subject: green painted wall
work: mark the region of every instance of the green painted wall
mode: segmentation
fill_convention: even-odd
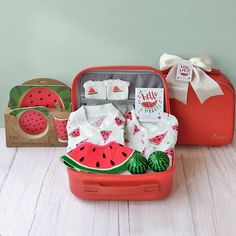
[[[195,1],[183,0],[176,1],[164,0],[122,0],[118,1],[110,0],[93,1],[89,0],[43,0],[39,1],[27,0],[16,1],[10,0],[6,1],[0,0],[0,97],[0,111],[3,115],[8,99],[10,87],[35,77],[52,77],[63,81],[70,85],[75,74],[83,68],[94,65],[139,64],[143,65],[158,66],[159,58],[163,52],[178,54],[187,58],[204,53],[211,55],[214,59],[215,65],[227,74],[236,85],[236,1],[232,0],[199,0]],[[4,125],[1,115],[0,127]]]

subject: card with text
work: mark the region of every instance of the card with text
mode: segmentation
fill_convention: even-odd
[[[135,91],[135,112],[138,119],[142,122],[157,122],[162,119],[162,115],[164,111],[164,89],[162,88],[136,88]]]
[[[182,60],[179,64],[177,70],[176,80],[184,81],[186,82],[190,82],[192,78],[193,71],[193,67],[191,63],[187,60]]]

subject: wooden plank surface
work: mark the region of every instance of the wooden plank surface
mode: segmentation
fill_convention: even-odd
[[[10,149],[6,147],[5,142],[5,131],[4,129],[0,129],[0,158],[5,160],[0,164],[0,191],[9,173],[16,156],[17,150],[17,148],[12,148]]]
[[[49,235],[66,236],[83,235],[115,235],[149,235],[184,235],[188,236],[195,235],[233,235],[236,230],[236,145],[235,138],[231,145],[216,148],[210,147],[177,147],[177,157],[173,191],[169,197],[160,201],[89,201],[79,200],[70,193],[65,167],[61,164],[58,157],[64,153],[65,148],[5,148],[4,129],[0,129],[0,138],[0,232],[0,236]]]

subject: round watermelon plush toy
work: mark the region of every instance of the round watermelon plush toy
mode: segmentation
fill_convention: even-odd
[[[68,154],[61,157],[61,160],[71,166],[76,170],[97,173],[114,173],[112,174],[118,173],[127,169],[128,161],[132,159],[141,159],[141,153],[127,146],[122,145],[115,142],[110,142],[104,145],[99,145],[88,142],[83,142],[70,152]],[[135,173],[139,172],[137,171],[143,172],[146,166],[142,169],[136,165],[135,168],[136,168]],[[131,169],[133,162],[129,163]]]
[[[168,155],[161,151],[155,151],[149,156],[148,160],[148,164],[151,169],[156,172],[160,172],[164,171],[168,169],[170,163]]]
[[[148,166],[148,162],[145,157],[140,154],[139,154],[134,157],[129,159],[127,167],[129,172],[132,174],[143,174],[147,172]]]

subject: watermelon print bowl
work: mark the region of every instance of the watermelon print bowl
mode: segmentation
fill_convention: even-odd
[[[13,110],[10,114],[16,117],[17,121],[17,127],[19,134],[23,137],[30,139],[38,139],[46,135],[48,131],[49,126],[48,125],[48,120],[47,115],[48,117],[49,113],[47,109],[43,107],[33,107],[31,108],[20,108]]]

